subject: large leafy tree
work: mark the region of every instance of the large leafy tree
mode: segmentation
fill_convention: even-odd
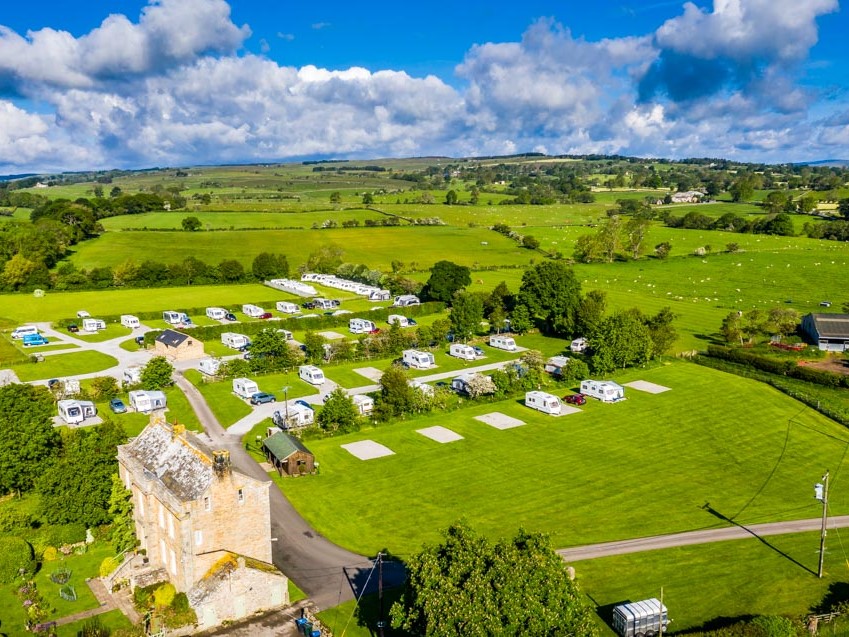
[[[141,371],[140,382],[143,388],[147,390],[160,390],[173,384],[172,376],[174,369],[164,356],[157,356],[150,359]]]
[[[62,455],[53,463],[50,471],[46,471],[37,481],[37,489],[40,493],[45,519],[54,524],[79,523],[89,526],[101,525],[112,520],[109,511],[112,488],[112,476],[117,470],[117,446],[126,442],[126,435],[121,426],[106,419],[101,425],[91,428],[70,430],[64,435]]]
[[[547,334],[565,336],[573,334],[577,324],[577,315],[581,300],[581,286],[570,267],[556,261],[548,261],[538,264],[524,273],[517,301],[518,305],[526,307],[530,316],[538,318],[541,322],[541,327]]]
[[[408,562],[409,575],[403,597],[391,609],[392,625],[414,634],[432,637],[547,636],[577,635],[591,637],[597,634],[591,610],[585,602],[576,582],[569,578],[566,566],[552,548],[547,537],[520,530],[514,538],[491,543],[464,524],[457,524],[446,530],[442,544],[426,547]]]
[[[252,263],[252,272],[255,278],[259,280],[266,280],[274,278],[285,278],[289,276],[289,266],[288,261],[285,255],[262,252],[255,257]]]
[[[111,475],[111,487],[108,511],[112,519],[112,525],[110,531],[110,540],[113,546],[118,553],[134,548],[138,543],[135,533],[135,524],[133,518],[133,509],[132,494],[122,483],[117,473]]]
[[[592,351],[592,367],[597,373],[606,374],[618,368],[623,368],[644,363],[652,357],[654,350],[650,331],[646,324],[644,316],[636,309],[616,313],[600,322],[589,338],[589,344]]]
[[[359,413],[350,396],[342,388],[337,388],[327,396],[322,407],[317,416],[317,424],[326,431],[334,431],[349,432],[358,430]]]
[[[480,293],[474,293],[462,291],[455,294],[450,315],[450,319],[453,331],[457,337],[464,340],[476,334],[479,329],[484,313],[484,300]]]
[[[382,420],[387,420],[393,417],[413,412],[419,404],[418,395],[418,390],[410,386],[409,378],[404,369],[397,365],[391,365],[383,374],[380,381],[381,388],[379,397],[376,402],[375,413]]]
[[[253,337],[251,345],[251,356],[250,367],[254,372],[269,371],[281,369],[290,369],[296,365],[300,358],[293,347],[290,347],[283,334],[274,329],[265,328]]]
[[[471,284],[471,270],[467,267],[458,265],[450,261],[443,260],[434,264],[431,270],[431,274],[422,293],[429,299],[449,303],[452,299],[455,293]]]
[[[0,493],[16,492],[20,493],[32,489],[36,479],[48,466],[52,458],[59,453],[61,444],[60,437],[51,420],[54,413],[53,397],[45,387],[37,387],[25,384],[10,384],[0,388]]]

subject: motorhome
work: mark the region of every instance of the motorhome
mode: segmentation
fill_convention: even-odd
[[[163,311],[163,320],[167,323],[173,325],[177,325],[182,322],[182,318],[181,313],[174,311]]]
[[[206,316],[211,319],[216,320],[221,320],[225,319],[227,313],[226,309],[218,307],[208,307],[205,312]]]
[[[322,385],[325,381],[325,377],[321,369],[312,365],[304,365],[299,367],[299,377],[306,382],[315,385]]]
[[[106,329],[106,325],[104,320],[91,318],[86,318],[82,320],[82,328],[84,331],[93,332]]]
[[[404,350],[402,353],[402,362],[408,365],[409,367],[419,369],[427,369],[435,366],[435,358],[433,354],[429,352],[425,352],[410,349],[412,350]]]
[[[165,409],[166,405],[166,395],[161,391],[157,391],[136,390],[128,392],[130,406],[140,413],[148,413],[155,410],[161,409]]]
[[[394,297],[393,306],[400,307],[410,306],[415,305],[419,305],[420,301],[418,297],[413,295],[402,295]]]
[[[301,309],[298,304],[290,302],[284,301],[280,301],[276,303],[276,308],[279,312],[287,314],[297,314],[301,312]]]
[[[223,332],[220,337],[223,344],[233,349],[241,349],[249,345],[251,341],[248,336],[242,334],[229,332]]]
[[[469,361],[476,360],[477,355],[473,347],[465,344],[454,343],[449,346],[449,355],[458,358]]]
[[[39,329],[33,325],[25,325],[17,328],[12,332],[11,337],[16,340],[24,338],[25,336],[37,334],[39,333]]]
[[[537,410],[550,415],[561,415],[561,404],[559,399],[555,395],[540,391],[531,391],[526,393],[525,398],[525,405],[530,408]]]
[[[134,329],[139,328],[141,324],[139,318],[133,315],[120,315],[120,321],[121,325],[130,329]]]
[[[617,402],[625,399],[624,392],[624,387],[612,381],[583,380],[580,386],[580,393],[586,396],[596,398],[604,402]]]
[[[489,337],[489,345],[492,347],[508,351],[516,351],[517,348],[515,340],[511,337],[496,335],[494,335]]]
[[[232,382],[232,388],[234,393],[238,396],[242,398],[248,399],[255,394],[260,392],[258,385],[256,382],[247,378],[234,378]]]
[[[199,371],[207,375],[212,376],[217,375],[222,363],[221,359],[210,357],[199,360],[198,367]]]
[[[363,334],[372,332],[376,330],[376,327],[375,323],[366,319],[354,318],[349,320],[349,331],[354,334]]]
[[[247,316],[253,318],[257,318],[264,314],[265,310],[258,306],[250,304],[244,304],[242,307],[242,312]]]

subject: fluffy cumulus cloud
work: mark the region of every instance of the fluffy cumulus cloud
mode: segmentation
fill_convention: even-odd
[[[818,38],[816,18],[837,8],[837,0],[716,0],[711,11],[686,3],[681,14],[645,35],[588,41],[549,19],[530,24],[520,41],[474,45],[456,69],[461,89],[433,76],[415,77],[397,70],[293,68],[241,50],[250,28],[233,24],[226,0],[151,0],[135,22],[123,15],[109,15],[97,29],[79,37],[49,28],[21,35],[0,26],[0,91],[12,101],[0,101],[0,171],[278,160],[317,155],[361,157],[433,154],[499,154],[534,150],[551,153],[627,153],[664,156],[718,155],[784,160],[788,150],[802,147],[833,150],[849,146],[849,110],[812,122],[806,110],[812,96],[798,86],[804,62]]]

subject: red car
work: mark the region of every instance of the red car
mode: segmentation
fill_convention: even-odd
[[[260,319],[269,319],[273,316],[271,312],[266,312],[257,317]]]
[[[584,395],[579,393],[567,395],[563,397],[564,402],[571,404],[578,405],[583,405],[586,403],[586,399]]]

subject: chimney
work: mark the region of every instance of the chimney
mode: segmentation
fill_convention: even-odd
[[[230,472],[231,468],[230,456],[229,451],[223,450],[216,450],[212,452],[213,458],[213,468],[217,474],[221,477]]]
[[[184,438],[186,431],[185,425],[180,424],[176,422],[172,425],[172,439],[180,438]]]

